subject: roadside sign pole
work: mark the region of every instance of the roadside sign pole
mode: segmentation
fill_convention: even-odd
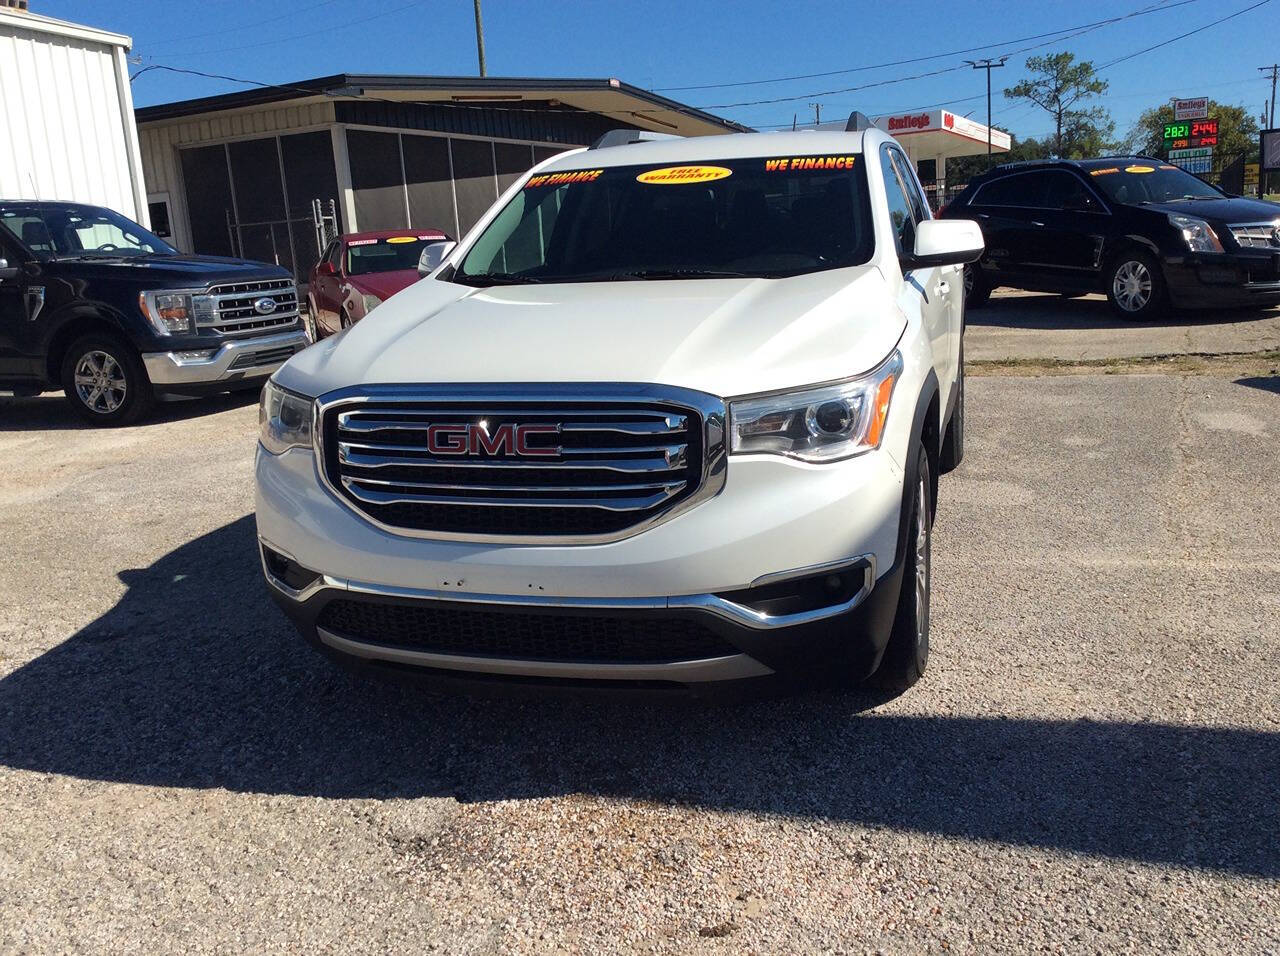
[[[1008,56],[1002,56],[998,61],[990,58],[979,60],[965,60],[974,69],[985,69],[986,75],[987,121],[987,153],[989,166],[992,153],[992,114],[991,91],[991,69],[1004,67]]]

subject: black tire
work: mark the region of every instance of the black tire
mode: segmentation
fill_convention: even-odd
[[[1129,321],[1145,321],[1162,316],[1168,309],[1167,286],[1158,263],[1148,253],[1136,250],[1129,250],[1118,255],[1110,263],[1105,273],[1104,286],[1108,301],[1116,314]]]
[[[985,277],[978,263],[970,263],[965,265],[963,274],[964,292],[964,299],[966,308],[980,308],[986,304],[990,297],[992,290]]]
[[[903,514],[907,529],[901,591],[890,638],[879,667],[869,680],[871,686],[899,694],[914,685],[926,671],[929,652],[931,573],[932,494],[929,461],[923,445],[916,443],[917,468],[914,485]]]
[[[67,401],[80,417],[94,426],[111,427],[133,423],[149,412],[154,403],[154,393],[139,354],[124,341],[109,333],[90,333],[75,341],[64,356],[60,379]]]
[[[958,379],[958,389],[956,403],[946,430],[939,461],[939,474],[946,474],[956,469],[961,463],[964,457],[965,387],[964,352],[962,340],[959,356]]]

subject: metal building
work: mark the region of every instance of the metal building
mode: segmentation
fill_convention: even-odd
[[[147,226],[148,216],[126,59],[132,41],[129,37],[29,13],[18,0],[0,0],[0,198],[77,201],[110,207]]]
[[[588,144],[609,129],[638,128],[693,136],[744,130],[742,126],[613,79],[527,79],[358,75],[344,74],[144,108],[136,110],[146,180],[157,216],[167,221],[176,245],[186,250],[280,262],[302,278],[317,258],[330,232],[396,228],[434,228],[459,238],[507,186],[534,163],[564,149]]]

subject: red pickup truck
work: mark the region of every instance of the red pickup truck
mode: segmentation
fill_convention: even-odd
[[[423,248],[432,243],[450,239],[447,235],[437,230],[422,229],[418,230],[387,230],[351,233],[340,236],[330,242],[309,277],[308,305],[316,339],[332,334],[358,321],[380,303],[419,279],[418,264]]]

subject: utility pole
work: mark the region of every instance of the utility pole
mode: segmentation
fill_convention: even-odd
[[[1271,94],[1268,128],[1275,128],[1275,107],[1277,84],[1277,73],[1280,72],[1280,64],[1274,64],[1268,67],[1259,67],[1259,71],[1265,73],[1270,72],[1271,84]]]
[[[1005,55],[996,60],[989,58],[978,60],[965,60],[975,70],[982,69],[986,71],[987,119],[988,136],[987,141],[987,152],[989,164],[992,152],[992,114],[991,91],[991,71],[996,68],[1004,67],[1009,56]]]
[[[820,125],[820,118],[821,102],[813,102],[808,104],[815,110],[815,127]]]
[[[484,40],[481,5],[481,0],[474,0],[474,10],[479,67],[479,73],[480,77],[486,77],[486,64]]]

